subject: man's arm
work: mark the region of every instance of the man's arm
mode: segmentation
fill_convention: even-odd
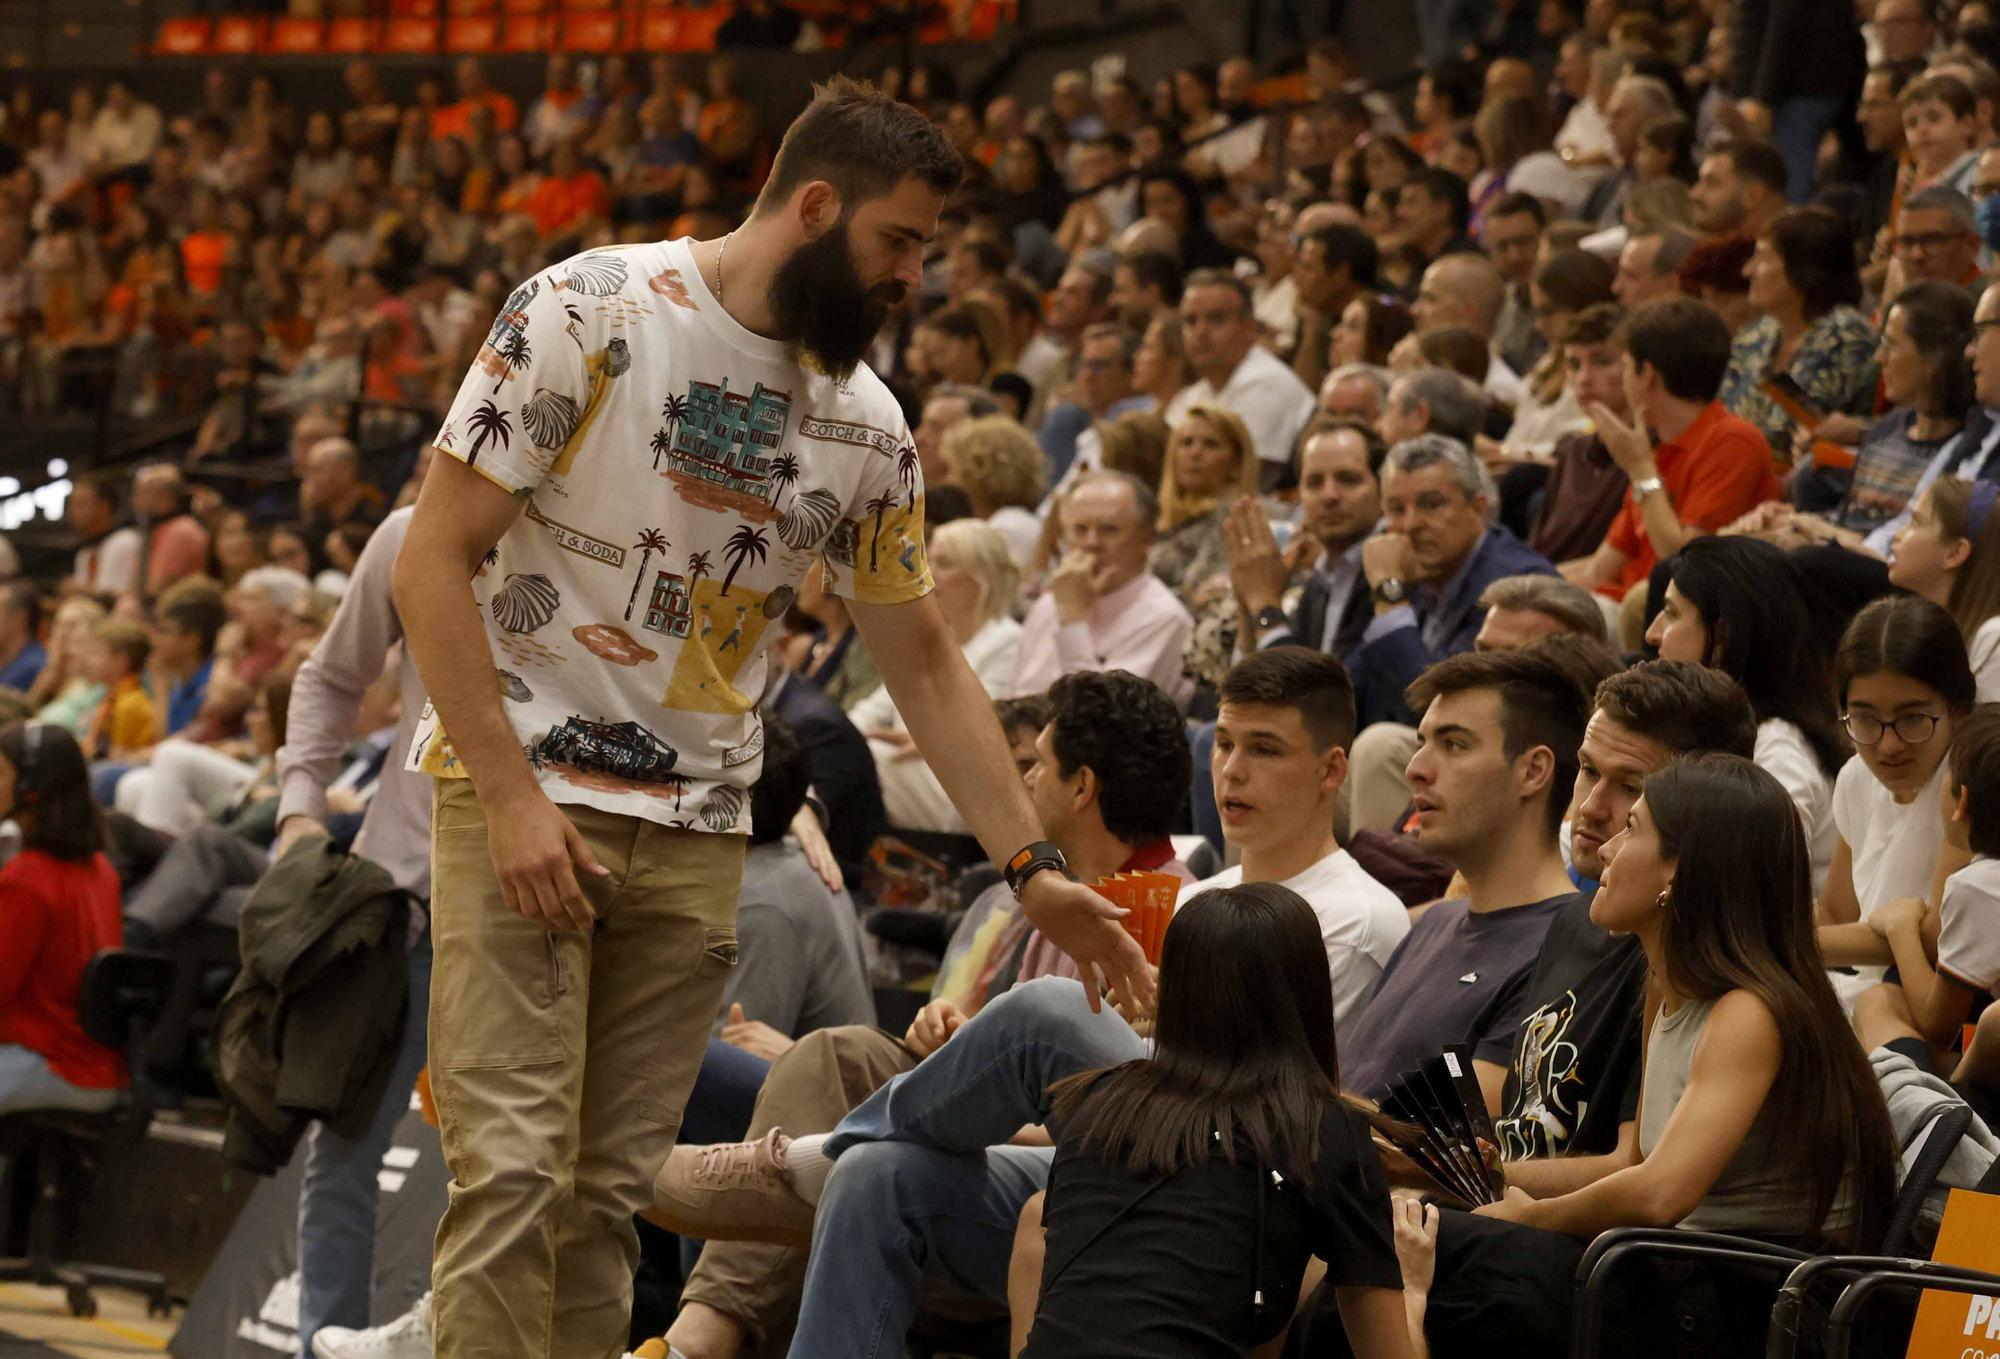
[[[357,562],[351,582],[327,630],[295,676],[284,745],[277,757],[280,786],[278,856],[305,833],[324,832],[327,788],[338,772],[366,691],[381,676],[388,651],[404,634],[391,596],[394,568],[410,516],[391,517],[370,539]],[[390,751],[389,759],[401,759],[406,752]]]
[[[915,742],[948,795],[994,863],[1003,865],[1018,849],[1045,838],[987,696],[946,627],[933,597],[927,595],[900,604],[867,604],[851,599],[847,605]],[[1099,1005],[1097,989],[1089,984],[1089,966],[1096,965],[1113,989],[1150,1007],[1154,983],[1139,945],[1120,923],[1120,912],[1097,893],[1048,871],[1031,878],[1021,901],[1023,914],[1083,967],[1093,1009]]]
[[[471,588],[474,572],[522,511],[525,501],[447,453],[438,453],[421,490],[409,530],[393,571],[394,597],[411,653],[455,754],[471,776],[491,826],[505,826],[508,834],[491,838],[493,862],[504,902],[512,909],[555,928],[589,929],[594,916],[578,885],[573,864],[603,875],[579,833],[540,789],[503,707],[490,647]]]
[[[1591,590],[1616,580],[1629,559],[1628,555],[1606,541],[1590,557],[1574,559],[1559,566],[1559,574],[1570,583],[1586,590]]]

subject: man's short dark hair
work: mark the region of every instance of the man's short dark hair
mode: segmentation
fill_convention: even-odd
[[[1679,399],[1704,403],[1715,399],[1731,361],[1733,339],[1725,322],[1711,308],[1690,298],[1669,298],[1646,304],[1632,313],[1627,322],[1625,345],[1635,367],[1649,364],[1659,373],[1669,394]]]
[[[2000,853],[2000,704],[1983,702],[1955,722],[1951,755],[1951,778],[1954,791],[1964,790],[1968,806],[1969,847],[1976,854],[1989,857]]]
[[[1131,271],[1134,281],[1141,287],[1151,287],[1157,289],[1164,302],[1171,307],[1178,304],[1184,288],[1182,267],[1172,256],[1158,251],[1140,251],[1122,259],[1118,262]]]
[[[1316,438],[1330,433],[1349,432],[1360,438],[1365,445],[1368,469],[1372,477],[1379,481],[1383,464],[1388,454],[1388,445],[1376,428],[1363,420],[1347,416],[1330,416],[1323,413],[1313,418],[1301,436],[1299,443],[1299,452],[1302,458],[1304,446]]]
[[[1533,649],[1459,653],[1428,668],[1406,690],[1406,700],[1413,710],[1422,710],[1439,696],[1468,691],[1494,690],[1499,699],[1504,754],[1510,761],[1540,745],[1552,752],[1554,769],[1546,791],[1544,833],[1552,845],[1568,808],[1578,769],[1578,753],[1589,712],[1588,699],[1563,662]]]
[[[1045,693],[994,700],[995,713],[1003,732],[1010,740],[1016,732],[1025,728],[1037,733],[1048,725],[1052,709]]]
[[[1714,752],[1753,758],[1757,721],[1748,697],[1736,681],[1719,670],[1685,661],[1647,660],[1622,671],[1600,684],[1595,695],[1595,709],[1624,729],[1661,744],[1675,755]]]
[[[1728,160],[1736,177],[1757,182],[1781,197],[1787,190],[1787,172],[1782,154],[1769,142],[1745,138],[1724,140],[1710,149],[1709,155],[1722,157]]]
[[[1058,679],[1048,692],[1050,740],[1060,772],[1067,779],[1080,768],[1089,767],[1098,779],[1098,810],[1108,832],[1131,846],[1150,843],[1171,832],[1194,774],[1185,725],[1174,702],[1154,683],[1121,670],[1075,672]]]
[[[840,192],[843,214],[893,191],[903,180],[913,175],[941,194],[956,190],[964,174],[963,161],[939,128],[914,108],[900,103],[872,84],[837,75],[816,88],[811,103],[792,123],[779,146],[769,178],[759,196],[758,207],[768,209],[784,202],[799,186],[814,180],[827,180]]]
[[[197,635],[201,638],[201,652],[204,657],[212,655],[220,632],[228,619],[227,608],[220,593],[210,590],[188,592],[161,605],[159,611],[160,621],[186,633]]]
[[[1547,225],[1547,213],[1540,201],[1533,195],[1523,191],[1510,191],[1502,195],[1487,211],[1487,220],[1499,217],[1526,215],[1533,219],[1538,230],[1545,229]]]
[[[1194,271],[1187,276],[1183,285],[1183,296],[1199,287],[1219,287],[1228,289],[1237,297],[1243,315],[1247,316],[1252,313],[1254,302],[1248,285],[1233,272],[1217,268],[1202,268]]]
[[[1465,179],[1454,172],[1436,166],[1427,166],[1412,173],[1406,182],[1405,189],[1412,186],[1421,187],[1430,197],[1449,206],[1454,232],[1461,235],[1466,232],[1470,219],[1470,205],[1468,185]]]
[[[755,846],[782,839],[805,802],[811,781],[811,770],[803,746],[787,724],[773,713],[762,714],[764,741],[761,772],[751,789],[752,828],[749,842]]]
[[[1349,747],[1354,739],[1357,722],[1353,685],[1344,666],[1332,656],[1301,646],[1281,646],[1245,658],[1227,671],[1217,693],[1221,704],[1282,707],[1296,710],[1316,751]]]
[[[1331,271],[1344,264],[1349,267],[1351,281],[1356,287],[1371,290],[1379,286],[1379,249],[1374,239],[1364,229],[1347,223],[1334,223],[1307,232],[1304,239],[1316,242],[1320,245],[1326,268]]]

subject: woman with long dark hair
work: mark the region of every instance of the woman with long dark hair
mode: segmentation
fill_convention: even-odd
[[[1790,797],[1770,774],[1738,756],[1707,754],[1677,761],[1651,776],[1623,831],[1604,846],[1605,870],[1589,913],[1599,927],[1640,940],[1652,985],[1637,1141],[1628,1165],[1573,1193],[1538,1200],[1511,1189],[1503,1202],[1478,1213],[1587,1238],[1619,1225],[1655,1225],[1742,1234],[1813,1249],[1831,1245],[1851,1250],[1877,1237],[1891,1209],[1897,1145],[1879,1087],[1818,962],[1806,839]]]
[[[1049,1088],[1057,1147],[1043,1211],[1046,1245],[1039,1297],[1024,1356],[1239,1354],[1278,1335],[1290,1320],[1309,1253],[1324,1259],[1349,1340],[1358,1359],[1410,1354],[1386,1185],[1363,1112],[1340,1094],[1331,986],[1316,918],[1303,900],[1282,885],[1258,884],[1202,892],[1176,912],[1164,946],[1152,1056],[1061,1080]]]
[[[76,1006],[84,968],[95,953],[119,946],[122,938],[119,879],[104,854],[104,822],[92,795],[88,767],[76,739],[64,728],[35,722],[0,730],[0,817],[11,817],[22,833],[22,849],[0,869],[0,1115],[26,1109],[102,1110],[112,1105],[129,1079],[119,1055],[85,1034]]]
[[[1829,658],[1797,570],[1786,553],[1770,544],[1740,536],[1692,539],[1672,561],[1664,605],[1646,635],[1663,659],[1693,662],[1726,673],[1744,689],[1758,720],[1755,760],[1791,794],[1806,829],[1815,891],[1825,882],[1838,840],[1832,809],[1833,784],[1850,752],[1835,715]]]

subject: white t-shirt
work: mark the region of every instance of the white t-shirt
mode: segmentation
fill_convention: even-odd
[[[1976,681],[1976,697],[1980,703],[2000,701],[2000,614],[1987,619],[1976,629],[1968,649],[1968,659]]]
[[[509,718],[550,799],[712,833],[749,830],[748,791],[761,768],[762,730],[754,705],[765,684],[765,651],[807,568],[823,556],[830,589],[847,598],[888,605],[918,598],[932,588],[923,548],[923,488],[914,446],[897,402],[865,365],[841,382],[801,365],[788,345],[747,332],[713,299],[685,240],[592,250],[531,277],[510,296],[434,441],[527,504],[473,581]],[[465,775],[433,711],[427,711],[412,745],[416,769],[446,777]]]
[[[1947,878],[1943,894],[1937,964],[1938,970],[1974,991],[1994,992],[2000,985],[2000,860],[1981,855]]]
[[[1364,869],[1344,848],[1318,861],[1281,885],[1301,896],[1317,915],[1329,962],[1337,1032],[1350,1023],[1363,1007],[1394,950],[1410,929],[1408,913],[1400,900]],[[1243,880],[1240,864],[1207,879],[1182,887],[1175,908],[1203,890],[1240,886]]]
[[[1839,837],[1833,818],[1833,783],[1821,768],[1802,732],[1793,724],[1782,719],[1769,719],[1757,725],[1753,761],[1776,779],[1795,802],[1807,834],[1815,898],[1822,891]]]
[[[1899,803],[1869,771],[1859,755],[1849,758],[1835,781],[1833,807],[1836,829],[1851,851],[1853,884],[1862,919],[1887,902],[1910,897],[1927,898],[1943,837],[1939,784],[1948,771],[1948,761],[1940,762],[1939,769],[1910,803]]]
[[[115,530],[98,542],[78,549],[75,555],[72,578],[80,588],[95,593],[116,593],[137,592],[141,586],[138,577],[142,540],[137,528],[126,526]]]
[[[1219,392],[1205,378],[1178,392],[1164,413],[1169,426],[1177,425],[1192,404],[1214,404],[1232,412],[1244,421],[1260,460],[1289,464],[1296,440],[1316,409],[1316,398],[1289,367],[1261,345],[1252,347]]]

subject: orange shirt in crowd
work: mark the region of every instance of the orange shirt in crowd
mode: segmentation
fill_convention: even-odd
[[[492,112],[496,129],[501,132],[512,132],[518,124],[517,108],[511,97],[499,91],[490,90],[476,100],[464,100],[438,108],[432,115],[432,134],[434,139],[457,137],[470,143],[472,114],[477,104],[484,103]]]
[[[1661,443],[1654,451],[1659,477],[1681,523],[1688,529],[1713,534],[1754,507],[1779,495],[1779,488],[1766,439],[1756,426],[1728,412],[1719,402],[1711,402],[1676,440]],[[1647,581],[1659,557],[1644,528],[1643,517],[1628,488],[1622,505],[1607,534],[1606,543],[1627,556],[1624,567],[1616,581],[1598,587],[1598,592],[1619,601],[1632,586]]]
[[[182,239],[181,248],[183,272],[190,290],[199,295],[211,295],[220,291],[230,243],[228,235],[220,231],[192,232]]]
[[[594,171],[586,170],[568,178],[545,176],[529,198],[525,208],[544,237],[557,235],[584,216],[608,216],[611,208],[610,192],[603,178]]]
[[[128,674],[111,687],[94,715],[86,752],[96,759],[148,748],[161,740],[161,725],[157,709],[144,691],[137,676]]]

